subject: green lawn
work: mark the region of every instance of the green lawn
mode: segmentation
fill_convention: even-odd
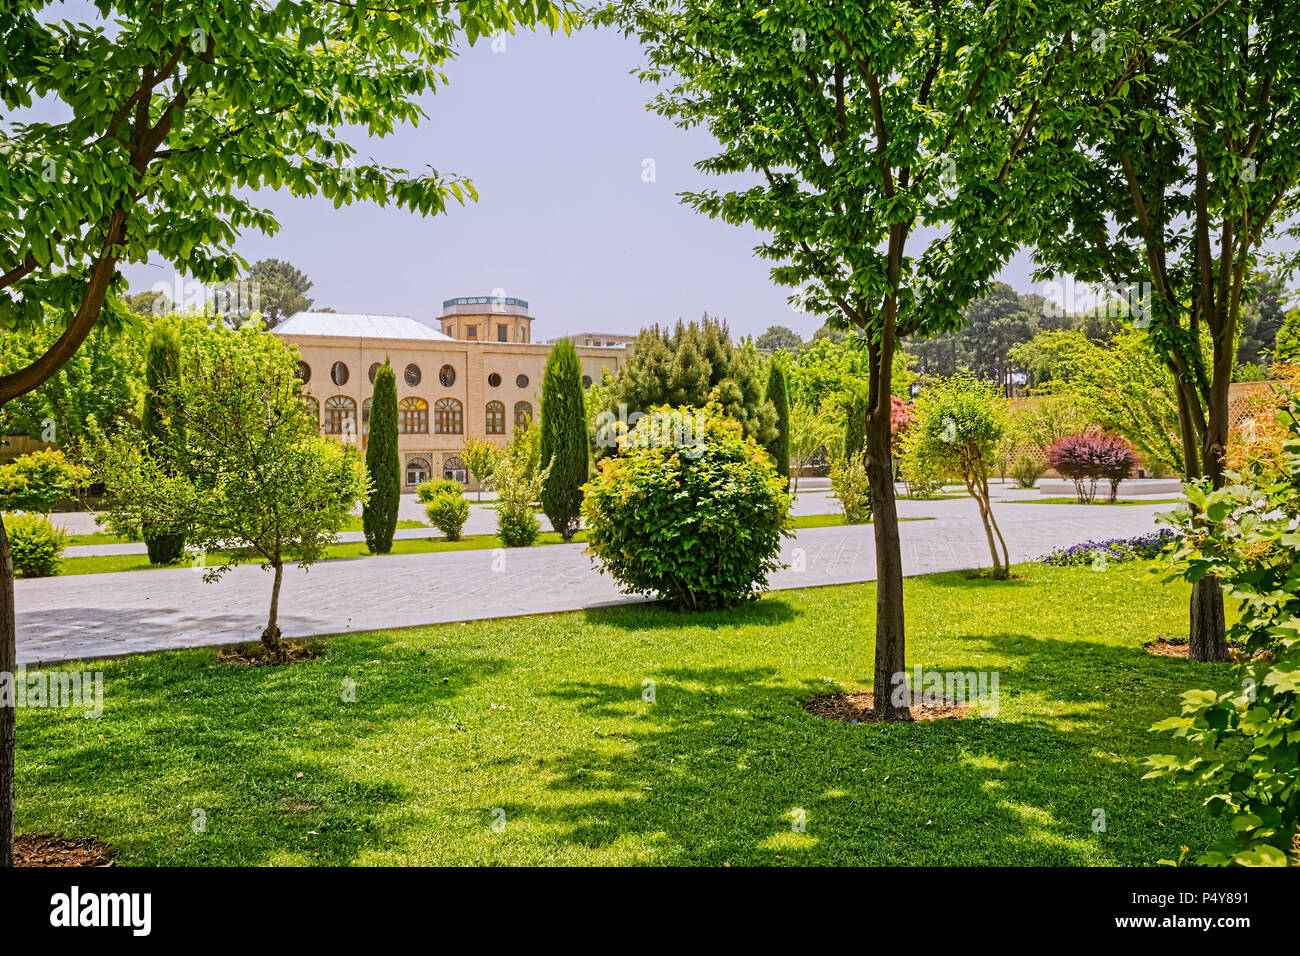
[[[907,580],[910,666],[999,672],[1001,712],[995,718],[906,725],[851,725],[808,715],[799,704],[810,695],[871,681],[874,588],[860,585],[781,592],[738,610],[686,616],[647,605],[335,637],[321,659],[277,669],[214,663],[212,651],[182,651],[104,661],[106,713],[98,720],[27,708],[18,713],[18,830],[98,837],[115,845],[122,864],[876,864],[1145,865],[1176,855],[1183,843],[1199,851],[1218,831],[1201,813],[1197,793],[1141,779],[1143,755],[1172,746],[1147,728],[1174,710],[1187,687],[1231,685],[1231,669],[1147,655],[1144,640],[1183,634],[1188,590],[1143,582],[1140,566],[1115,564],[1107,571],[1020,565],[1014,581],[969,580],[960,572]],[[790,813],[806,811],[806,833],[792,832]],[[206,813],[207,832],[192,833],[193,810]],[[1105,811],[1106,832],[1092,832],[1096,809]],[[656,701],[642,701],[646,680],[655,681]],[[504,812],[504,831],[491,828],[497,810]],[[355,703],[341,699],[355,680]]]
[[[1112,502],[1100,497],[1092,501],[1091,505],[1107,506],[1156,505],[1181,503],[1184,499],[1177,497],[1144,500],[1118,499]],[[1077,498],[1073,497],[1063,496],[1059,497],[1047,497],[1040,499],[1018,499],[1000,503],[1020,503],[1070,505],[1079,505]]]
[[[136,543],[132,538],[106,532],[95,532],[86,534],[71,534],[66,537],[68,546],[91,545],[100,545]],[[398,520],[397,529],[412,529],[430,527],[426,523],[412,520]],[[359,516],[353,516],[342,530],[347,531],[363,531],[362,521]]]
[[[179,565],[152,565],[145,554],[105,555],[71,556],[63,558],[61,575],[70,575],[155,570]],[[467,536],[456,543],[440,537],[394,540],[390,554],[394,555],[469,550],[493,549],[504,546],[496,535]],[[370,553],[363,541],[333,545],[326,549],[326,560],[336,558],[381,557]],[[843,516],[839,514],[798,516],[793,519],[793,527],[797,529],[844,525]],[[557,532],[542,532],[535,544],[548,545],[564,543]],[[127,543],[123,541],[96,540],[79,542],[85,544]],[[586,539],[585,532],[580,531],[574,537],[574,542],[583,543]],[[903,521],[931,520],[927,518],[904,518]],[[403,522],[410,527],[414,522]]]

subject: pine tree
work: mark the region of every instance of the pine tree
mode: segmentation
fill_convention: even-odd
[[[151,329],[147,345],[146,368],[146,388],[141,423],[146,445],[178,443],[183,427],[178,416],[169,414],[172,400],[168,392],[176,386],[179,374],[180,340],[176,329],[168,323],[160,322]],[[183,556],[186,539],[184,533],[156,533],[146,526],[142,530],[150,562],[154,564],[171,564]]]
[[[627,417],[637,413],[646,414],[660,405],[700,407],[717,400],[726,415],[741,424],[745,434],[765,446],[775,439],[777,413],[766,399],[756,351],[751,342],[737,347],[732,343],[727,325],[705,314],[701,322],[687,324],[680,322],[670,331],[655,327],[641,332],[625,365],[621,368],[606,399],[606,410],[619,417],[621,405]]]
[[[770,365],[766,394],[767,401],[773,406],[776,418],[775,435],[771,443],[766,446],[774,461],[779,473],[785,476],[788,490],[790,467],[789,408],[785,370],[779,361],[773,360]]]
[[[385,554],[390,551],[397,522],[401,485],[400,464],[398,450],[397,404],[395,375],[388,358],[376,372],[373,390],[366,455],[366,464],[372,485],[370,495],[363,504],[362,517],[364,535],[370,553]]]
[[[587,482],[589,472],[588,441],[581,366],[572,340],[564,339],[554,346],[548,359],[543,378],[541,406],[541,467],[549,470],[542,485],[541,498],[542,507],[553,527],[567,543],[577,530],[583,493],[581,488]]]

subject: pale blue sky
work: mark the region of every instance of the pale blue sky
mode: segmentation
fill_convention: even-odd
[[[416,171],[425,165],[470,177],[480,191],[479,201],[432,219],[365,204],[337,210],[326,200],[298,200],[285,193],[266,192],[259,198],[280,218],[282,229],[274,238],[248,232],[236,247],[249,262],[265,257],[287,259],[311,276],[316,304],[346,311],[406,314],[426,320],[438,314],[442,299],[497,290],[529,301],[537,339],[584,330],[632,332],[646,325],[696,318],[703,312],[724,316],[736,335],[757,334],[773,324],[789,325],[809,338],[819,322],[793,312],[768,276],[769,264],[751,254],[760,234],[697,215],[678,201],[676,193],[710,181],[691,165],[709,154],[714,143],[706,132],[681,130],[643,108],[653,90],[628,73],[640,60],[638,45],[609,30],[586,30],[571,36],[524,33],[508,38],[501,54],[482,41],[447,67],[450,84],[422,101],[429,120],[386,139],[358,141],[362,156]],[[126,273],[135,291],[172,278],[170,269],[128,266]],[[1006,277],[1018,288],[1029,289],[1028,266],[1023,263]],[[655,182],[642,182],[642,163],[647,157],[655,162]]]
[[[249,262],[266,257],[287,259],[311,276],[316,304],[345,312],[406,314],[426,321],[438,315],[442,299],[501,291],[529,301],[537,339],[584,330],[632,332],[649,324],[696,318],[704,311],[727,318],[736,335],[756,334],[777,323],[810,337],[820,321],[794,312],[785,302],[788,292],[768,279],[769,264],[752,255],[760,234],[699,216],[678,201],[677,192],[719,180],[699,174],[692,165],[712,152],[714,143],[705,131],[684,131],[643,108],[654,90],[628,73],[642,61],[638,45],[612,31],[586,30],[571,36],[527,33],[508,37],[502,53],[483,40],[446,67],[449,84],[421,101],[429,118],[417,128],[403,128],[387,139],[354,138],[361,157],[416,171],[427,166],[470,177],[480,191],[479,201],[432,218],[365,204],[337,210],[326,200],[302,200],[270,190],[257,198],[276,213],[283,227],[275,237],[247,232],[236,247]],[[170,266],[128,266],[125,270],[134,292],[175,281]],[[1044,291],[1030,280],[1031,257],[1022,251],[999,277],[1021,291]],[[95,10],[83,0],[68,0],[58,6],[68,18],[94,18]],[[655,163],[655,182],[643,182],[643,161]]]

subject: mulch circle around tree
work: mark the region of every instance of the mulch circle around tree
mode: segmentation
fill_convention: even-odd
[[[804,709],[816,716],[853,723],[906,722],[896,718],[883,721],[872,713],[873,693],[866,691],[849,693],[841,692],[813,697],[803,702]],[[914,695],[910,708],[913,722],[925,722],[943,719],[959,719],[968,715],[972,708],[945,701],[935,702],[926,701],[922,695]]]
[[[110,867],[115,865],[111,847],[92,838],[77,839],[61,837],[53,834],[18,835],[15,839],[15,865],[33,867]]]
[[[279,656],[273,655],[264,644],[259,642],[249,644],[224,647],[217,653],[217,663],[233,663],[250,667],[277,666],[313,660],[323,655],[323,647],[311,642],[301,644],[290,642],[284,642]]]
[[[1142,647],[1151,655],[1186,659],[1189,655],[1189,642],[1185,639],[1174,638],[1148,641]]]

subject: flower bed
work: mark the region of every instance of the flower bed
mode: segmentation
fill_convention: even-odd
[[[1177,536],[1171,529],[1161,529],[1150,533],[1133,537],[1084,542],[1067,547],[1054,550],[1040,559],[1043,563],[1054,566],[1079,566],[1094,563],[1100,554],[1108,561],[1120,562],[1155,558],[1174,542]]]

